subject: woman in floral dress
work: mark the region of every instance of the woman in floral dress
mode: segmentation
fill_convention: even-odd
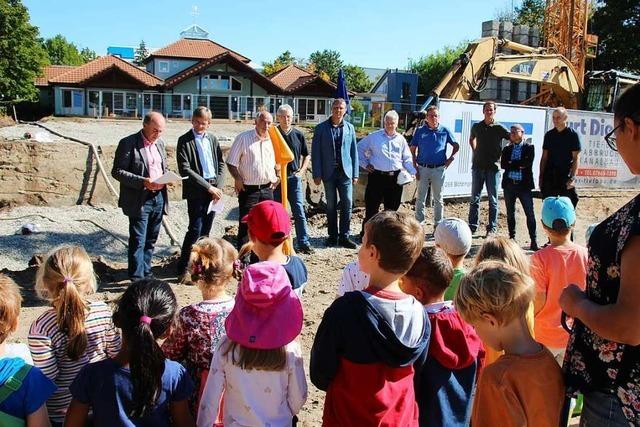
[[[560,298],[560,304],[565,313],[575,319],[563,366],[568,394],[574,395],[579,391],[584,394],[584,406],[580,426],[640,426],[640,194],[628,203],[597,226],[589,239],[589,256],[586,293],[574,285],[567,286]],[[640,175],[640,84],[636,84],[623,93],[615,105],[614,128],[605,138],[610,148],[617,151],[634,175]]]

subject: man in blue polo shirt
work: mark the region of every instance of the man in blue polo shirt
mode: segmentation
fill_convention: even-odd
[[[459,145],[455,140],[449,129],[439,124],[439,109],[435,106],[430,106],[426,113],[426,123],[416,130],[411,141],[411,150],[417,171],[418,187],[415,207],[416,211],[415,216],[418,221],[423,223],[425,219],[424,213],[426,196],[430,185],[433,199],[435,203],[434,210],[434,230],[443,217],[443,202],[442,189],[445,179],[445,170],[453,161],[459,149]],[[447,143],[452,146],[452,153],[447,157]]]

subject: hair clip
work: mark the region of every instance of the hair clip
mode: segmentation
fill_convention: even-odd
[[[71,277],[67,276],[65,276],[63,280],[64,285],[66,285],[70,283],[73,283],[73,279]]]
[[[202,274],[203,272],[203,265],[199,262],[197,262],[192,264],[192,270],[193,274]]]
[[[152,318],[148,316],[144,315],[139,318],[140,323],[144,323],[148,325],[150,325],[152,321]]]

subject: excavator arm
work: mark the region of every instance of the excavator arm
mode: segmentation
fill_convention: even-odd
[[[536,48],[495,37],[485,37],[477,40],[469,44],[465,52],[456,59],[447,73],[433,90],[418,112],[414,113],[414,120],[405,134],[410,137],[416,127],[424,117],[424,109],[439,98],[459,100],[477,100],[477,94],[485,89],[489,77],[510,78],[540,84],[540,90],[537,95],[523,102],[524,104],[557,106],[562,105],[568,108],[577,108],[579,94],[583,91],[572,65],[563,55],[547,52],[545,48]],[[498,53],[499,47],[517,52],[512,54]]]

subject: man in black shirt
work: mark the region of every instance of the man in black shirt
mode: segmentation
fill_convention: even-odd
[[[539,185],[543,198],[555,196],[568,196],[575,208],[578,202],[579,198],[575,188],[575,178],[579,162],[579,156],[581,149],[581,142],[576,131],[567,126],[568,115],[565,108],[559,107],[553,112],[552,119],[555,126],[544,135],[543,151],[540,163]]]
[[[313,251],[310,245],[304,206],[304,199],[302,189],[302,177],[304,177],[310,161],[310,157],[304,135],[300,130],[292,127],[293,110],[289,105],[285,104],[278,108],[277,113],[277,119],[279,124],[278,129],[293,153],[294,157],[293,161],[287,165],[287,196],[295,222],[296,238],[299,251],[306,254],[312,253]],[[279,185],[274,192],[274,197],[276,201],[281,201],[281,191]]]

